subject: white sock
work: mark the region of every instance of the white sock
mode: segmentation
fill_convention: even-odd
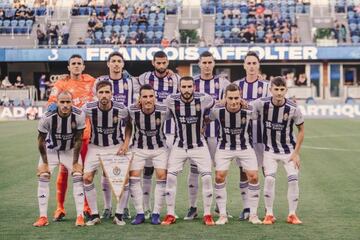
[[[226,211],[227,197],[226,182],[222,182],[224,183],[215,183],[215,195],[216,203],[219,209],[219,212],[221,216],[225,216],[227,215]]]
[[[197,207],[197,202],[198,184],[199,173],[196,165],[190,164],[190,171],[188,177],[188,189],[189,203],[190,207]]]
[[[266,210],[266,214],[269,215],[273,215],[273,206],[275,195],[275,177],[269,175],[265,177],[264,190],[264,199]]]
[[[150,210],[151,208],[150,198],[151,194],[152,184],[152,177],[154,170],[154,168],[152,167],[146,167],[144,168],[143,181],[143,206],[144,210]]]
[[[248,208],[249,208],[248,197],[248,181],[240,181],[239,188],[240,188],[241,196],[243,204],[243,209]]]
[[[129,195],[129,184],[128,184],[124,186],[124,190],[121,198],[120,201],[118,201],[116,209],[116,211],[115,213],[119,214],[123,214],[124,212],[124,208],[126,208],[128,203]]]
[[[204,216],[206,215],[210,215],[211,213],[211,208],[213,196],[213,186],[212,181],[211,172],[204,172],[206,173],[201,173],[202,185],[203,204],[204,212]]]
[[[175,216],[175,206],[177,182],[177,172],[168,172],[167,174],[166,193],[166,194],[167,214]]]
[[[90,183],[92,184],[84,184],[84,188],[87,200],[92,214],[98,214],[97,201],[97,195],[94,183]]]
[[[166,182],[166,180],[157,180],[156,183],[154,197],[154,204],[153,213],[158,214],[160,214],[162,206],[163,206],[165,198]]]
[[[78,217],[79,215],[83,216],[84,197],[84,192],[83,177],[80,175],[74,175],[76,176],[72,176],[73,182],[73,194],[75,202],[76,209],[77,215]]]
[[[257,215],[257,212],[259,200],[260,190],[260,186],[259,182],[255,184],[249,183],[248,192],[248,199],[250,210],[250,215],[252,216]]]
[[[45,177],[40,176],[38,179],[38,192],[37,194],[38,198],[39,210],[40,216],[44,216],[47,217],[47,213],[49,196],[49,187],[50,179]]]
[[[108,209],[111,210],[111,206],[112,194],[111,186],[108,178],[104,176],[101,176],[101,182],[103,194],[104,204],[104,209]]]
[[[296,175],[292,175],[288,176],[288,191],[287,195],[289,207],[289,215],[294,214],[296,214],[295,213],[297,209],[299,198],[299,193],[298,176]]]
[[[141,181],[140,177],[130,177],[129,183],[130,187],[130,195],[133,201],[137,214],[142,214],[144,213],[143,204],[143,191],[141,185]]]

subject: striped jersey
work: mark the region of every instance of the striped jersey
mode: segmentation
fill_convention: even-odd
[[[212,79],[208,80],[203,80],[200,75],[198,75],[194,77],[195,92],[196,91],[197,92],[206,93],[213,97],[214,100],[217,101],[223,98],[225,88],[231,83],[225,78],[219,75],[215,76]],[[205,136],[208,137],[215,137],[218,135],[218,131],[219,127],[218,123],[216,121],[214,122],[210,122],[206,127],[205,132]]]
[[[187,103],[181,100],[181,93],[170,95],[166,100],[166,105],[169,109],[175,121],[176,130],[175,134],[174,145],[186,149],[191,149],[196,147],[200,147],[204,146],[204,138],[201,132],[203,128],[204,124],[204,118],[205,112],[209,110],[214,104],[214,100],[210,95],[203,93],[194,92],[192,101]]]
[[[96,79],[94,86],[93,93],[94,91],[94,96],[96,96],[96,84],[100,81],[110,81],[112,85],[113,93],[113,100],[117,102],[119,102],[125,105],[125,106],[129,106],[135,102],[137,98],[139,90],[139,85],[137,80],[126,72],[125,70],[124,72],[121,79],[111,79],[109,75],[101,76]]]
[[[288,154],[292,152],[295,148],[296,143],[293,131],[294,124],[298,126],[304,123],[304,119],[300,110],[294,102],[288,99],[286,99],[285,103],[281,106],[275,106],[272,102],[271,96],[266,98],[262,98],[253,102],[254,112],[254,118],[259,118],[261,121],[263,129],[263,142],[265,146],[265,151],[270,151],[275,153]]]
[[[250,105],[248,109],[241,109],[236,112],[229,112],[224,105],[219,104],[212,108],[209,116],[210,120],[217,121],[220,125],[218,141],[218,149],[235,150],[243,150],[247,149],[252,148],[252,108]]]
[[[99,108],[99,101],[94,101],[92,102],[88,102],[83,108],[83,109],[90,120],[92,130],[91,134],[90,143],[99,146],[109,146],[116,145],[123,142],[124,138],[122,128],[122,120],[128,118],[128,111],[124,104],[118,102],[112,101],[112,106],[110,110],[104,111]]]
[[[133,130],[134,133],[132,146],[136,148],[143,149],[156,149],[166,147],[166,138],[164,132],[164,125],[165,121],[171,117],[169,112],[166,106],[157,104],[155,106],[155,110],[150,114],[145,114],[140,107],[136,104],[129,106],[129,114],[132,120]]]
[[[38,127],[39,132],[47,134],[46,143],[47,148],[52,150],[65,151],[72,149],[74,145],[74,138],[76,131],[85,129],[85,113],[79,109],[73,106],[71,113],[68,117],[62,117],[58,114],[57,110],[53,111],[46,112],[39,122]]]
[[[240,87],[242,94],[242,98],[249,102],[253,101],[259,98],[267,97],[271,95],[269,88],[270,88],[270,82],[265,80],[255,80],[257,81],[251,83],[246,80],[246,78],[242,78],[242,79],[235,81],[234,83]],[[253,124],[253,143],[261,143],[262,141],[261,125],[259,121],[254,121]]]
[[[156,95],[157,102],[163,104],[166,99],[170,94],[174,94],[178,92],[178,86],[180,78],[181,77],[177,74],[173,74],[173,75],[162,78],[157,77],[154,71],[148,71],[150,72],[146,72],[139,76],[139,83],[140,85],[149,84],[153,87]],[[171,119],[165,122],[165,133],[168,134],[174,134],[175,130],[175,125],[174,121]]]

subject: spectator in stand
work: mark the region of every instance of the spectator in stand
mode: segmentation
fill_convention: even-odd
[[[232,11],[233,18],[239,18],[241,14],[241,13],[239,8],[234,8]]]
[[[20,76],[19,74],[16,78],[16,81],[14,85],[16,88],[23,88],[25,86],[22,80],[21,74]]]
[[[44,100],[45,99],[46,91],[46,75],[44,74],[43,73],[39,79],[38,86],[38,87],[40,95],[39,98],[40,100]]]
[[[1,88],[9,88],[13,87],[13,85],[9,80],[8,76],[4,76],[6,77],[2,80],[1,84]]]
[[[273,37],[273,33],[271,29],[268,29],[265,35],[265,43],[273,44],[275,42]]]
[[[173,47],[178,47],[179,45],[179,41],[174,37],[170,42],[170,46]]]
[[[170,46],[170,42],[165,36],[161,41],[161,46],[165,48]]]
[[[299,73],[299,77],[297,81],[295,82],[296,86],[305,86],[307,85],[307,81],[306,74],[304,73],[300,74]]]
[[[217,48],[217,46],[220,46],[224,44],[224,39],[220,37],[216,37],[214,41],[214,44]]]
[[[135,38],[130,38],[129,43],[131,45],[136,45],[137,41],[137,39]]]
[[[97,31],[103,31],[103,22],[101,20],[97,19],[96,18],[96,23],[94,27],[94,31],[96,32]]]
[[[40,23],[37,27],[36,33],[38,41],[38,45],[46,45],[47,43],[47,41],[45,33],[41,30],[40,25]]]
[[[138,25],[143,24],[149,25],[148,24],[148,23],[147,19],[145,15],[141,15],[138,19]]]
[[[110,44],[114,45],[118,45],[119,43],[119,39],[116,33],[114,31],[111,36],[111,39]]]
[[[291,40],[291,36],[288,28],[284,28],[283,30],[282,37],[282,42],[285,43],[290,43]]]
[[[226,8],[223,13],[225,20],[227,18],[231,18],[233,15],[232,11],[228,8]]]
[[[66,45],[68,44],[69,34],[69,27],[65,24],[67,23],[62,23],[62,26],[60,31],[62,39],[62,44]]]
[[[300,41],[300,36],[298,28],[296,24],[292,26],[291,29],[291,42],[294,43],[299,43]]]
[[[88,22],[88,28],[92,30],[94,30],[94,28],[97,22],[96,13],[94,12],[91,16]]]
[[[117,1],[115,0],[113,0],[112,3],[109,8],[112,13],[113,11],[113,14],[116,14],[118,10],[119,7]]]
[[[139,29],[137,35],[137,44],[144,44],[145,42],[146,35],[144,31]]]
[[[85,43],[83,39],[81,38],[83,37],[79,37],[79,39],[77,43],[75,44],[78,45],[85,45]]]
[[[120,46],[124,46],[126,43],[126,39],[125,35],[122,34],[121,36],[120,34],[119,41]]]

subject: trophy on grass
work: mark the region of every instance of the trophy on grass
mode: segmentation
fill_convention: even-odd
[[[112,190],[118,202],[119,202],[122,196],[124,189],[125,183],[127,182],[129,174],[130,166],[133,156],[133,154],[122,155],[110,154],[99,154],[99,156],[102,168],[106,176],[109,180]]]

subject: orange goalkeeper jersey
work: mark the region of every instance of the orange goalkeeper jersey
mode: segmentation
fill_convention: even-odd
[[[95,80],[96,79],[87,74],[82,74],[80,80],[69,79],[65,79],[59,80],[55,83],[52,89],[50,96],[48,100],[48,104],[53,103],[51,102],[56,102],[58,93],[62,91],[68,91],[72,94],[73,98],[73,102],[74,106],[80,108],[87,102],[93,100],[93,93],[92,91]],[[86,127],[84,133],[83,139],[90,139],[90,132],[91,128],[90,123],[87,119],[86,123]]]

